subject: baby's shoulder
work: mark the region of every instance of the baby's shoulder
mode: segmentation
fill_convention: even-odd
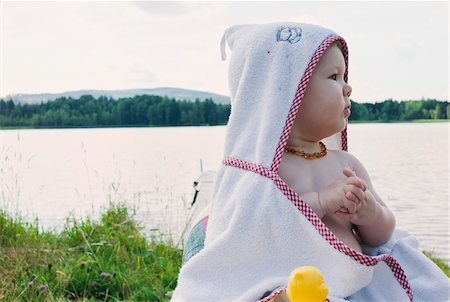
[[[369,176],[367,171],[365,167],[361,161],[354,155],[346,151],[336,150],[330,150],[331,154],[333,154],[334,155],[336,160],[340,162],[341,164],[342,165],[356,172],[357,175],[367,181],[369,180]]]
[[[360,163],[359,161],[354,155],[347,151],[337,150],[328,150],[330,154],[334,157],[334,159],[339,161],[340,162],[345,165],[348,165],[349,168],[352,168]]]

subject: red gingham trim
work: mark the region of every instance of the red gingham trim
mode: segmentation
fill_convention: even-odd
[[[394,258],[388,254],[383,254],[373,257],[357,252],[348,246],[333,234],[331,231],[322,221],[304,200],[292,189],[291,189],[277,173],[260,165],[225,156],[222,162],[225,165],[232,166],[257,173],[273,180],[275,184],[316,229],[323,238],[327,240],[332,247],[350,257],[359,263],[366,266],[374,266],[383,260],[388,265],[400,284],[406,292],[410,300],[413,301],[412,291],[409,284],[407,277],[402,268]]]
[[[270,295],[262,299],[257,301],[258,302],[268,302],[274,298],[287,290],[285,287],[281,287],[283,288],[280,288],[271,293]],[[330,302],[330,300],[328,299],[326,299],[325,302]]]
[[[344,151],[348,151],[348,147],[347,132],[347,125],[344,130],[341,133],[342,150]]]
[[[286,289],[287,288],[284,287],[280,288],[274,291],[268,296],[262,299],[257,301],[258,302],[268,302],[280,294],[286,291]]]
[[[321,56],[330,45],[337,41],[341,44],[346,66],[344,74],[344,80],[348,82],[348,48],[346,42],[342,37],[335,35],[331,35],[324,40],[315,52],[306,69],[299,84],[284,127],[272,164],[271,169],[277,173],[291,129],[296,117],[299,107],[304,95],[306,88],[314,69],[319,61]],[[341,132],[342,150],[347,151],[347,135],[346,133],[347,127]]]

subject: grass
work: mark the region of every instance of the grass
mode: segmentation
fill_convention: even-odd
[[[0,301],[169,301],[171,293],[175,287],[178,273],[181,265],[182,251],[178,249],[170,242],[162,242],[156,238],[149,240],[145,239],[134,221],[130,216],[126,207],[112,206],[103,214],[98,222],[87,219],[80,222],[67,223],[64,229],[58,233],[46,232],[39,229],[38,222],[28,223],[19,218],[12,218],[0,209]]]
[[[0,301],[168,301],[175,286],[181,263],[182,251],[174,247],[173,242],[163,242],[157,238],[149,240],[143,237],[138,226],[125,206],[113,205],[103,213],[98,222],[87,218],[79,222],[68,220],[63,230],[56,233],[41,230],[37,221],[29,223],[20,218],[13,218],[0,209]],[[448,264],[429,253],[425,252],[449,277],[450,273]]]
[[[445,273],[447,277],[450,277],[450,268],[448,264],[444,261],[440,259],[431,253],[426,251],[422,252],[430,259]]]

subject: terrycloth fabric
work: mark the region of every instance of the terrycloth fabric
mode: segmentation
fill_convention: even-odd
[[[422,252],[418,250],[419,244],[416,238],[406,231],[397,229],[394,233],[389,241],[380,247],[364,247],[364,253],[375,256],[382,254],[391,254],[401,265],[407,276],[413,292],[414,301],[422,301],[445,302],[450,301],[450,287],[449,280],[433,262],[424,256]],[[349,297],[348,301],[368,301],[369,296],[371,301],[386,301],[386,293],[393,293],[388,301],[400,301],[400,298],[393,295],[397,292],[390,289],[395,280],[388,272],[388,269],[385,264],[379,265],[376,269],[371,283],[360,291]]]
[[[285,23],[281,24],[257,25],[237,25],[226,30],[224,37],[232,51],[228,75],[232,110],[228,121],[224,155],[258,164],[270,168],[273,162],[275,153],[298,87],[308,65],[316,50],[326,38],[335,34],[328,30],[315,26],[303,24]],[[297,32],[290,32],[297,28],[301,29],[300,38],[296,43]],[[287,37],[288,31],[292,38]]]
[[[322,271],[329,289],[329,301],[343,301],[353,294],[358,301],[412,301],[412,290],[403,269],[389,253],[371,257],[353,250],[336,237],[294,190],[287,185],[278,175],[278,169],[287,139],[309,79],[321,55],[333,42],[340,41],[347,65],[348,60],[346,42],[334,32],[318,26],[288,22],[263,25],[238,25],[227,29],[222,40],[222,57],[225,58],[225,42],[232,51],[229,70],[229,84],[232,107],[226,134],[223,165],[217,171],[212,197],[212,203],[204,249],[194,256],[182,267],[172,301],[257,301],[275,289],[286,286],[290,272],[298,266],[313,265]],[[347,149],[346,130],[326,140],[328,148]],[[380,292],[380,299],[374,300],[370,297],[373,292]],[[388,280],[388,292],[378,285],[386,286],[381,280]],[[439,301],[429,297],[428,301]],[[423,256],[418,263],[423,263]]]

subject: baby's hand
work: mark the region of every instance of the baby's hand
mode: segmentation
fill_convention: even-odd
[[[357,177],[355,172],[347,168],[344,168],[343,172],[347,177],[346,181],[346,185],[344,188],[345,193],[345,197],[359,204],[360,204],[365,198],[364,192],[367,190],[367,186],[365,182],[361,179]]]
[[[353,171],[346,169],[343,174],[348,177],[343,180],[335,182],[319,191],[319,204],[324,216],[339,213],[347,215],[352,215],[358,211],[361,203],[365,198],[364,191],[367,187],[364,181],[363,181],[356,176]]]
[[[364,191],[366,191],[367,187],[367,184],[361,178],[357,177],[355,172],[347,168],[344,168],[343,173],[344,175],[353,180],[354,180],[353,184],[357,186]]]
[[[354,204],[350,209],[345,207],[341,208],[340,210],[335,213],[338,217],[343,218],[350,221],[356,219],[358,216],[358,212],[365,203],[366,201],[366,196],[365,192],[367,189],[367,185],[363,180],[356,176],[355,172],[349,169],[345,168],[343,172],[346,177],[344,189],[346,199],[351,200]]]
[[[343,189],[344,191],[344,195],[343,206],[337,211],[334,213],[338,216],[345,219],[350,220],[354,219],[356,214],[359,210],[361,206],[365,199],[365,192],[367,188],[366,184],[363,180],[356,176],[355,172],[346,168],[342,171],[347,178],[344,181],[344,185]],[[351,203],[347,202],[351,200]]]

